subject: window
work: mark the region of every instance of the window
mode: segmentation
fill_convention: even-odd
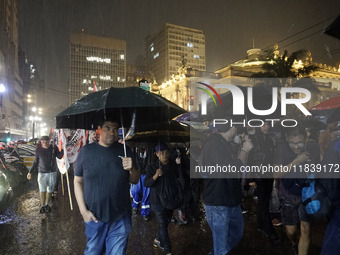
[[[153,55],[154,60],[155,59],[159,56],[159,52],[157,52],[157,53]]]

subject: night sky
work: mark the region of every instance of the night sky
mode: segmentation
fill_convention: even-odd
[[[146,35],[155,33],[166,22],[174,24],[203,30],[206,38],[206,57],[207,71],[213,71],[244,58],[248,49],[252,48],[254,37],[255,48],[266,48],[301,31],[305,31],[279,43],[281,53],[285,48],[290,52],[300,49],[311,50],[314,61],[335,65],[340,62],[340,41],[321,32],[340,12],[340,1],[336,0],[287,0],[283,1],[263,0],[244,1],[208,0],[110,0],[19,0],[19,28],[20,47],[36,65],[41,77],[45,80],[46,90],[51,98],[50,102],[56,106],[62,105],[66,107],[67,101],[69,54],[69,33],[74,32],[80,32],[83,28],[86,33],[126,40],[127,44],[127,64],[134,64],[138,56],[144,54],[144,39]],[[307,28],[319,24],[311,29]]]

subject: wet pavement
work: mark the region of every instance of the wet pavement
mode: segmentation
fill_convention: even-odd
[[[73,211],[70,210],[69,198],[65,186],[65,195],[61,194],[61,186],[57,198],[53,200],[51,214],[39,214],[39,196],[36,178],[24,185],[23,189],[12,202],[8,208],[0,215],[0,254],[27,254],[42,255],[49,254],[53,255],[78,254],[83,254],[86,243],[84,232],[84,225],[72,192]],[[207,255],[212,246],[211,233],[204,217],[204,210],[202,204],[199,211],[200,218],[196,221],[183,226],[173,223],[168,227],[174,255]],[[292,255],[291,247],[286,237],[282,226],[275,228],[282,240],[281,244],[273,245],[256,231],[256,204],[252,198],[246,198],[245,205],[251,211],[244,215],[245,223],[245,232],[240,244],[229,254],[234,255],[248,254],[257,255]],[[129,239],[127,255],[152,255],[163,254],[152,246],[157,227],[154,217],[148,222],[143,221],[141,217],[138,215],[133,217],[133,229]],[[317,221],[312,226],[312,231],[310,255],[320,254],[321,246],[326,224],[326,221]]]

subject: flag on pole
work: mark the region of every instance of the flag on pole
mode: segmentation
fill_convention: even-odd
[[[94,85],[93,90],[94,88],[94,92],[97,92],[96,82],[94,81],[93,80]]]
[[[69,163],[71,163],[75,162],[79,152],[80,148],[84,146],[86,143],[86,139],[85,130],[83,129],[77,129],[77,130],[71,140],[68,142],[67,147],[67,156]]]
[[[65,132],[61,129],[59,129],[58,132],[58,148],[60,152],[62,148],[64,150],[64,154],[62,159],[58,159],[57,157],[57,165],[61,174],[65,174],[70,166],[67,155],[67,140]]]

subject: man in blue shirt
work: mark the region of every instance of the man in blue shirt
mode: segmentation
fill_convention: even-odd
[[[86,249],[84,254],[101,254],[105,253],[114,255],[125,254],[128,240],[128,236],[131,230],[131,212],[129,192],[129,182],[137,184],[140,174],[135,168],[132,159],[132,153],[129,149],[125,158],[123,145],[117,142],[119,125],[118,122],[111,120],[104,120],[99,123],[98,128],[100,137],[99,142],[86,145],[80,151],[76,163],[75,171],[74,188],[76,198],[80,211],[85,223],[85,232],[87,239]]]

